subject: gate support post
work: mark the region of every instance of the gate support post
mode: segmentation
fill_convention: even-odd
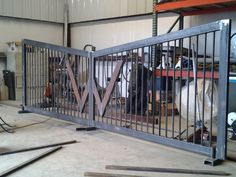
[[[217,141],[216,154],[216,158],[221,160],[225,160],[227,155],[227,124],[228,104],[228,95],[229,65],[229,55],[230,49],[229,51],[230,41],[230,37],[231,21],[229,20],[222,20],[221,23],[220,48],[221,50],[219,64],[219,84],[220,82],[219,89],[219,93],[218,114],[218,124]]]
[[[27,77],[26,71],[27,73],[26,56],[26,44],[24,43],[24,39],[22,42],[22,74],[23,72],[22,77],[22,100],[23,104],[20,106],[22,107],[21,110],[18,111],[19,115],[21,113],[30,113],[29,111],[25,110],[25,106],[27,105],[27,85],[26,81],[27,83],[26,75]]]
[[[219,75],[219,93],[218,97],[219,99],[218,104],[218,108],[217,137],[216,152],[215,157],[210,158],[212,159],[208,159],[203,163],[205,164],[209,164],[213,166],[217,165],[218,164],[227,158],[227,126],[228,104],[228,91],[229,85],[228,87],[229,81],[228,83],[229,77],[229,64],[230,40],[231,20],[221,20],[220,22],[221,27],[220,34],[220,46]]]
[[[94,81],[93,83],[94,77],[94,61],[95,63],[94,58],[94,54],[93,52],[89,52],[88,61],[89,59],[89,80],[88,84],[89,83],[88,87],[89,97],[89,115],[88,126],[91,127],[87,129],[91,130],[95,130],[96,128],[94,126],[95,115],[94,111],[95,105],[93,91],[95,86],[94,85]]]

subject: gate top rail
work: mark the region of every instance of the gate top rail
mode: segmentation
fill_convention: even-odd
[[[94,54],[94,57],[98,57],[110,54],[127,51],[133,49],[149,46],[166,42],[180,39],[202,34],[216,31],[220,31],[222,28],[222,26],[230,23],[230,19],[224,19],[226,20],[221,20],[206,24],[177,31],[166,34],[161,35],[154,37],[147,38],[145,39],[116,46],[96,51]]]
[[[53,44],[46,43],[37,41],[30,40],[28,39],[24,39],[23,41],[23,45],[30,45],[42,48],[47,48],[53,50],[58,51],[69,54],[78,55],[84,57],[89,57],[89,52],[87,51],[71,48],[57,45]]]

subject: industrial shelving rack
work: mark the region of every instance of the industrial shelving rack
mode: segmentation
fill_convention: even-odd
[[[200,0],[181,0],[169,1],[159,2],[158,4],[157,0],[153,0],[153,25],[152,29],[153,31],[153,36],[158,36],[158,15],[161,13],[174,13],[178,15],[178,17],[176,20],[167,32],[168,33],[172,31],[175,26],[179,23],[179,30],[183,29],[184,27],[184,17],[188,16],[201,15],[219,13],[225,12],[234,11],[236,10],[236,1],[234,0],[204,0],[206,1]],[[189,76],[194,74],[190,72],[190,74],[185,71],[178,71],[174,73],[170,72],[168,72],[164,69],[156,69],[155,74],[156,77],[174,77],[172,78],[185,77],[188,73],[188,77]],[[208,159],[203,163],[209,163],[213,165],[217,163],[217,160],[212,159]],[[155,54],[152,55],[152,61],[154,62],[156,59],[157,54],[156,52],[156,48],[151,51]],[[214,71],[214,76],[211,78],[218,79],[219,79],[219,73],[218,71]],[[201,72],[197,74],[197,78],[203,78],[203,76]],[[204,78],[210,78],[206,72]]]
[[[170,32],[177,23],[179,19],[180,23],[179,24],[179,29],[183,29],[183,18],[186,16],[200,15],[207,14],[218,13],[231,11],[235,11],[236,9],[236,1],[234,0],[209,0],[205,1],[193,0],[178,0],[170,2],[163,2],[157,3],[157,0],[154,0],[154,5],[153,12],[157,19],[159,13],[168,13],[170,12],[175,13],[179,15],[179,17],[175,23],[174,21],[174,23],[168,32]],[[153,35],[157,30],[157,25],[154,25],[153,28]],[[153,24],[157,23],[153,22]],[[155,20],[154,17],[153,20]]]
[[[187,16],[199,15],[217,13],[225,12],[234,11],[236,10],[236,1],[234,0],[209,0],[205,1],[201,0],[202,1],[196,0],[183,0],[167,1],[156,3],[158,2],[157,0],[153,0],[153,36],[157,36],[158,34],[158,14],[161,13],[174,13],[179,15],[179,16],[167,32],[167,33],[171,32],[175,26],[179,21],[179,28],[180,30],[184,28],[184,17]],[[153,49],[153,57],[152,59],[154,63],[156,56],[156,51],[157,50]],[[160,74],[164,75],[165,75],[165,70]],[[161,73],[157,71],[157,76]]]

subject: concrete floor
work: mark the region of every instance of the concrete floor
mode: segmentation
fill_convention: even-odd
[[[191,175],[160,173],[149,173],[126,171],[121,171],[105,170],[105,165],[117,165],[140,166],[153,167],[176,168],[181,168],[207,170],[218,170],[230,173],[236,177],[236,163],[231,161],[226,161],[221,165],[214,167],[203,165],[203,161],[208,157],[187,152],[148,142],[135,139],[101,130],[86,132],[76,132],[75,128],[79,126],[67,122],[59,121],[55,119],[31,113],[27,114],[17,114],[18,108],[0,104],[0,116],[9,123],[19,127],[30,124],[43,121],[43,123],[38,124],[22,128],[16,130],[14,134],[0,133],[0,152],[53,143],[72,140],[77,140],[79,143],[64,146],[61,150],[42,159],[29,166],[22,169],[11,175],[13,177],[61,177],[83,177],[85,172],[101,172],[114,173],[145,176],[150,177],[160,177],[207,176],[205,175]],[[15,154],[0,157],[0,173],[5,170],[38,155],[43,152],[47,151],[47,149]]]

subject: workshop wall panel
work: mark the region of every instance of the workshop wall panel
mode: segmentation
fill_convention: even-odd
[[[96,46],[97,50],[116,45],[121,44],[148,37],[151,37],[151,27],[152,23],[151,19],[141,19],[137,20],[138,19],[130,21],[131,20],[116,21],[118,20],[111,21],[108,23],[104,22],[104,23],[99,22],[95,23],[90,23],[78,25],[72,25],[71,34],[72,38],[71,39],[71,44],[73,48],[76,48],[83,49],[84,45],[87,44],[91,44]]]
[[[146,12],[152,12],[153,8],[153,0],[146,0]]]
[[[69,0],[69,10],[70,12],[69,17],[69,21],[72,22],[77,22],[93,20],[111,18],[126,16],[142,14],[148,13],[152,12],[152,0],[119,0],[121,1],[115,0]]]
[[[15,17],[32,19],[48,21],[57,22],[63,22],[64,2],[64,0],[0,0],[0,15],[5,16]]]
[[[40,1],[36,0],[32,0],[32,9],[33,9],[32,13],[32,17],[33,19],[37,19],[37,17],[41,17],[41,9],[39,8],[41,4],[40,5]]]
[[[7,16],[12,16],[13,14],[13,0],[2,0],[2,13]]]
[[[6,52],[7,46],[6,42],[16,41],[20,41],[24,38],[37,40],[51,43],[61,45],[63,44],[63,37],[62,39],[63,33],[63,26],[60,24],[53,24],[45,22],[37,23],[39,22],[31,22],[23,20],[14,20],[12,19],[10,20],[6,18],[2,17],[0,17],[0,33],[1,39],[0,48],[0,52]]]
[[[128,15],[133,15],[137,13],[137,2],[138,4],[137,0],[128,0],[128,6],[127,4],[128,8]],[[141,2],[142,1],[138,2],[141,3]]]
[[[71,26],[71,46],[74,48],[83,49],[84,45],[88,43],[94,45],[98,48],[96,49],[101,49],[137,40],[153,36],[152,35],[152,19],[150,15],[145,17],[137,17],[127,18],[119,20],[109,20],[109,22],[95,22],[80,24],[75,24]],[[172,15],[171,17],[167,16],[159,19],[160,24],[162,24],[158,29],[158,34],[165,34],[168,30],[177,17]],[[177,27],[173,29],[177,31]]]
[[[57,13],[56,18],[57,16],[57,22],[63,22],[64,20],[64,3],[65,5],[64,0],[57,0],[57,5],[56,3],[57,9],[56,7],[57,12],[55,13]]]
[[[24,0],[23,3],[23,7],[22,5],[23,9],[22,7],[23,15],[22,17],[25,18],[30,18],[31,20],[32,16],[32,12],[35,10],[31,8],[33,8],[33,2],[30,0]]]

